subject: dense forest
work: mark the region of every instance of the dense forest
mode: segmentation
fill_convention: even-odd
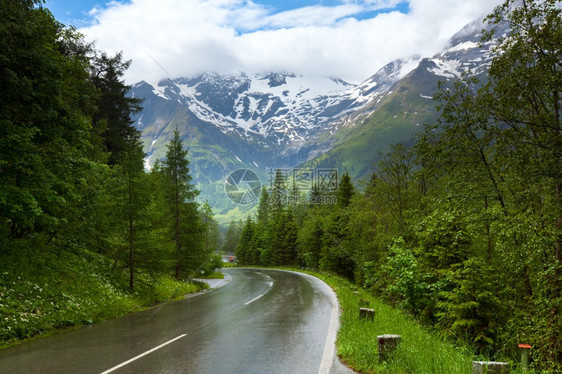
[[[208,204],[201,206],[194,201],[198,192],[191,182],[187,149],[183,148],[178,130],[168,145],[166,156],[149,173],[144,170],[144,156],[139,131],[132,126],[131,115],[141,109],[141,101],[127,96],[129,89],[122,77],[129,65],[120,53],[111,56],[97,50],[74,29],[58,23],[39,0],[0,0],[0,256],[0,342],[24,338],[58,327],[90,322],[127,311],[139,304],[148,304],[187,290],[180,285],[195,275],[213,271],[222,262],[213,253],[217,246],[217,225]]]
[[[441,120],[427,126],[411,148],[399,144],[383,155],[371,179],[355,187],[347,174],[340,175],[336,191],[316,184],[309,193],[301,190],[282,170],[274,174],[269,188],[262,191],[256,217],[247,217],[238,240],[235,225],[230,225],[224,249],[229,251],[235,242],[239,264],[270,266],[297,266],[337,273],[356,282],[444,336],[472,345],[478,354],[518,360],[517,343],[533,345],[533,367],[548,373],[562,372],[562,20],[560,0],[508,0],[486,19],[498,28],[507,22],[510,35],[485,34],[482,42],[501,37],[485,82],[467,77],[453,86],[444,83],[437,97]],[[198,192],[191,180],[188,154],[176,129],[165,157],[146,173],[139,131],[132,126],[131,115],[141,109],[141,101],[127,96],[129,89],[122,77],[129,65],[121,54],[109,55],[97,50],[74,29],[56,21],[40,0],[0,0],[0,301],[0,343],[29,337],[56,328],[94,321],[134,309],[138,299],[144,305],[186,291],[177,284],[221,265],[215,253],[218,228],[209,205],[195,203]]]
[[[297,266],[334,272],[353,280],[447,337],[472,345],[477,353],[493,358],[519,360],[518,343],[532,344],[533,367],[541,372],[562,373],[562,22],[560,0],[520,1],[508,0],[486,19],[496,29],[507,23],[511,30],[509,35],[485,34],[482,43],[499,36],[487,79],[483,81],[466,77],[453,86],[443,84],[438,96],[440,120],[427,126],[411,148],[396,144],[389,153],[382,155],[375,174],[358,189],[346,174],[341,176],[335,193],[316,185],[310,192],[300,191],[290,174],[278,170],[269,188],[262,191],[257,215],[246,220],[236,249],[240,264]]]

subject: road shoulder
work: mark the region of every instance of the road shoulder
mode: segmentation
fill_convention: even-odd
[[[205,283],[209,286],[209,288],[201,291],[185,295],[184,297],[185,299],[201,295],[210,291],[221,288],[228,284],[232,279],[231,275],[225,274],[223,279],[209,279],[195,278],[191,280],[195,281]]]

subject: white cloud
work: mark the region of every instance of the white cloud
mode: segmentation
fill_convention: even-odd
[[[451,36],[469,22],[490,12],[502,0],[411,0],[409,13],[405,14],[395,11],[379,14],[373,18],[358,20],[363,12],[391,8],[402,1],[396,0],[347,0],[336,6],[313,6],[282,12],[245,0],[133,0],[129,3],[111,3],[104,8],[91,11],[97,23],[80,30],[88,39],[96,41],[97,47],[112,53],[123,50],[125,58],[134,60],[126,76],[128,84],[141,80],[156,81],[167,76],[159,64],[174,77],[187,76],[208,71],[224,72],[245,71],[249,72],[284,71],[340,77],[353,82],[359,82],[369,77],[385,64],[395,59],[415,54],[432,55],[440,50]]]

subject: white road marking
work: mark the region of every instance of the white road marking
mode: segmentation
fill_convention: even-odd
[[[112,372],[122,367],[127,365],[132,362],[141,358],[161,348],[182,338],[186,336],[187,336],[187,334],[183,334],[162,344],[145,352],[126,361],[116,366],[101,373],[102,374],[107,374]]]
[[[270,290],[268,289],[263,293],[255,298],[245,303],[244,305],[248,305],[259,299],[269,292]],[[268,284],[270,288],[273,286],[273,282],[269,282]]]
[[[325,287],[325,289],[329,296],[331,307],[330,322],[325,343],[324,349],[319,369],[317,374],[329,374],[332,368],[334,360],[336,356],[336,346],[335,344],[337,336],[337,332],[339,327],[339,320],[340,312],[338,299],[333,289],[320,279],[307,274],[291,271],[286,271],[306,277],[313,278]],[[248,304],[256,300],[252,300],[246,304]],[[261,294],[258,298],[262,296]]]
[[[323,354],[321,364],[319,369],[318,374],[329,374],[331,369],[334,358],[336,353],[335,348],[336,350],[335,343],[337,335],[337,331],[339,326],[339,304],[335,292],[331,288],[321,281],[326,287],[330,295],[331,311],[330,323],[326,340]]]
[[[267,292],[264,293],[253,299],[245,303],[244,305],[248,305],[259,299],[264,296]]]

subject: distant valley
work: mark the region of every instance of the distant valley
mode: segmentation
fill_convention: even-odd
[[[425,123],[431,123],[437,119],[436,105],[432,99],[440,81],[452,83],[464,72],[476,75],[485,74],[490,63],[490,49],[494,44],[479,45],[483,24],[478,21],[468,25],[457,33],[443,52],[428,58],[417,56],[391,62],[358,86],[334,77],[316,77],[284,72],[257,74],[223,74],[209,73],[189,78],[164,79],[158,82],[140,82],[132,86],[130,95],[144,99],[144,110],[135,117],[135,126],[142,131],[143,141],[147,155],[145,162],[147,169],[164,156],[167,144],[174,129],[178,128],[190,153],[191,172],[201,192],[200,201],[208,200],[220,218],[242,218],[251,206],[238,206],[228,199],[224,191],[224,181],[231,171],[243,168],[254,171],[265,184],[267,177],[266,172],[271,169],[300,167],[337,169],[340,173],[347,172],[356,180],[367,178],[374,172],[380,152],[385,152],[392,143],[409,143]]]

